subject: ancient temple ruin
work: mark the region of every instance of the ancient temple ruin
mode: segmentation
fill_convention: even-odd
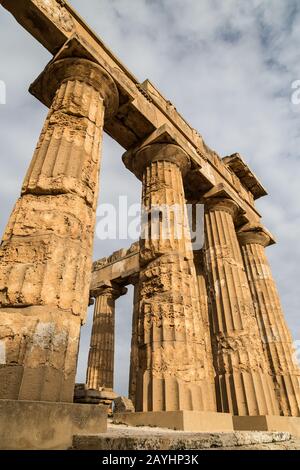
[[[222,158],[209,148],[202,138],[148,80],[140,83],[89,28],[66,1],[58,0],[1,0],[2,6],[11,12],[19,23],[52,54],[53,58],[30,87],[30,93],[48,107],[49,111],[18,199],[8,222],[0,248],[0,341],[5,350],[5,363],[0,364],[0,401],[14,401],[17,407],[23,402],[71,404],[73,400],[80,330],[85,321],[90,298],[95,298],[95,311],[87,373],[87,388],[113,390],[115,300],[126,293],[126,285],[134,285],[134,296],[129,394],[137,412],[118,418],[125,422],[172,426],[177,419],[182,429],[196,430],[251,429],[291,430],[300,434],[300,412],[299,369],[293,360],[292,338],[286,323],[265,250],[276,241],[263,224],[254,202],[267,194],[265,189],[238,153]],[[123,163],[142,183],[142,202],[146,215],[154,205],[177,205],[183,209],[172,227],[168,238],[143,238],[127,250],[122,250],[110,257],[92,264],[96,206],[98,195],[103,131],[107,133],[124,148]],[[205,240],[202,250],[193,251],[185,208],[186,202],[204,205]],[[173,236],[179,225],[182,229],[183,237]],[[143,231],[149,222],[146,216],[142,225]]]

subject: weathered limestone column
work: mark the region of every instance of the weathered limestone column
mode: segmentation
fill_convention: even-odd
[[[210,410],[209,395],[214,393],[208,378],[208,361],[198,295],[197,282],[187,218],[182,176],[189,168],[189,159],[181,147],[171,144],[151,144],[139,150],[135,155],[124,158],[126,166],[141,178],[143,183],[142,203],[144,211],[140,252],[139,306],[138,357],[138,369],[136,381],[136,411]],[[169,210],[168,228],[163,227]],[[152,217],[155,211],[156,217]]]
[[[73,397],[80,327],[85,318],[89,299],[96,203],[98,195],[100,156],[104,116],[110,117],[118,108],[118,91],[111,77],[99,66],[87,60],[76,58],[53,61],[39,78],[42,102],[49,102],[51,106],[29,169],[22,188],[22,193],[12,213],[2,240],[0,251],[0,342],[1,351],[0,378],[0,399],[7,399],[55,401],[72,401]]]
[[[138,360],[139,356],[138,351],[139,338],[138,340],[140,315],[139,314],[139,275],[136,275],[131,278],[131,283],[133,284],[134,288],[133,308],[132,325],[131,349],[130,360],[129,386],[129,397],[135,406],[136,400],[136,383],[138,371],[138,367],[139,363]]]
[[[264,356],[261,338],[255,314],[250,290],[234,225],[234,219],[238,211],[238,206],[230,199],[211,198],[206,201],[205,208],[205,223],[206,239],[205,243],[206,259],[212,302],[211,322],[212,332],[212,340],[216,377],[217,402],[219,411],[230,412],[235,415],[273,415],[279,413],[270,371]]]
[[[209,378],[211,385],[211,389],[215,391],[215,373],[213,364],[213,360],[210,319],[211,301],[208,296],[207,275],[205,271],[204,253],[202,249],[194,252],[194,259],[197,277],[199,294],[200,310],[202,318],[206,348],[209,359],[208,364],[209,370]],[[214,393],[207,396],[210,401],[210,409],[217,411],[216,394]]]
[[[93,323],[88,361],[87,376],[86,380],[88,389],[98,390],[103,388],[113,390],[114,378],[115,325],[115,301],[127,292],[126,288],[110,283],[99,290],[96,298],[94,312]]]
[[[276,396],[280,406],[280,411],[283,416],[300,416],[300,392],[299,381],[300,373],[299,368],[293,361],[293,353],[292,338],[284,317],[278,292],[264,248],[272,243],[270,235],[261,225],[247,225],[237,234],[240,242],[247,275],[252,295],[261,335],[266,359],[270,366],[274,380]]]

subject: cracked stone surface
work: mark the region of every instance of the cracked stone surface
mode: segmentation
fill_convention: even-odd
[[[73,441],[73,449],[88,450],[185,450],[189,449],[200,450],[288,450],[300,450],[300,439],[292,437],[289,433],[277,432],[249,432],[245,431],[241,432],[223,433],[194,433],[178,431],[172,431],[168,429],[141,426],[137,428],[123,425],[115,425],[110,422],[107,433],[87,436],[74,436]]]
[[[89,299],[96,204],[98,196],[102,138],[105,111],[106,93],[110,92],[109,80],[100,67],[86,60],[78,59],[64,59],[51,64],[44,74],[43,92],[54,97],[23,185],[21,196],[15,206],[5,231],[0,248],[0,336],[2,360],[0,366],[0,398],[73,402],[74,386],[81,324],[85,321]]]

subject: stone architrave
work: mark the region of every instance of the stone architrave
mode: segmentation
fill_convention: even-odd
[[[104,117],[109,118],[118,108],[118,91],[109,74],[93,62],[77,58],[69,58],[51,62],[39,78],[44,101],[48,101],[51,106],[31,163],[23,184],[21,196],[14,208],[3,237],[0,250],[0,344],[3,351],[0,367],[0,399],[10,399],[71,402],[73,398],[80,328],[85,319],[89,298],[96,205],[98,196],[99,176]]]

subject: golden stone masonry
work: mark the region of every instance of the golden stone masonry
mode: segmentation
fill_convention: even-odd
[[[30,92],[50,109],[17,200],[0,244],[0,346],[3,353],[0,368],[0,437],[0,448],[65,448],[71,445],[73,434],[94,434],[107,431],[107,408],[115,398],[113,379],[114,371],[115,300],[127,292],[126,285],[134,285],[129,395],[135,411],[125,399],[113,418],[116,422],[134,425],[152,425],[195,432],[204,431],[214,432],[239,430],[286,431],[300,436],[300,371],[293,359],[292,339],[286,323],[266,253],[274,238],[262,223],[254,201],[268,193],[238,153],[221,158],[205,144],[202,138],[148,80],[140,84],[64,0],[2,0],[0,2],[32,36],[51,52],[54,57],[30,87]],[[176,205],[182,209],[171,225],[168,237],[145,238],[108,258],[92,263],[103,132],[107,133],[125,149],[123,163],[142,183],[142,204],[146,216],[142,220],[142,231],[149,231],[149,215],[154,205]],[[86,382],[74,392],[80,331],[92,298],[95,304]],[[205,242],[202,250],[193,251],[186,210],[188,201],[204,205]],[[175,237],[179,227],[183,236]]]

